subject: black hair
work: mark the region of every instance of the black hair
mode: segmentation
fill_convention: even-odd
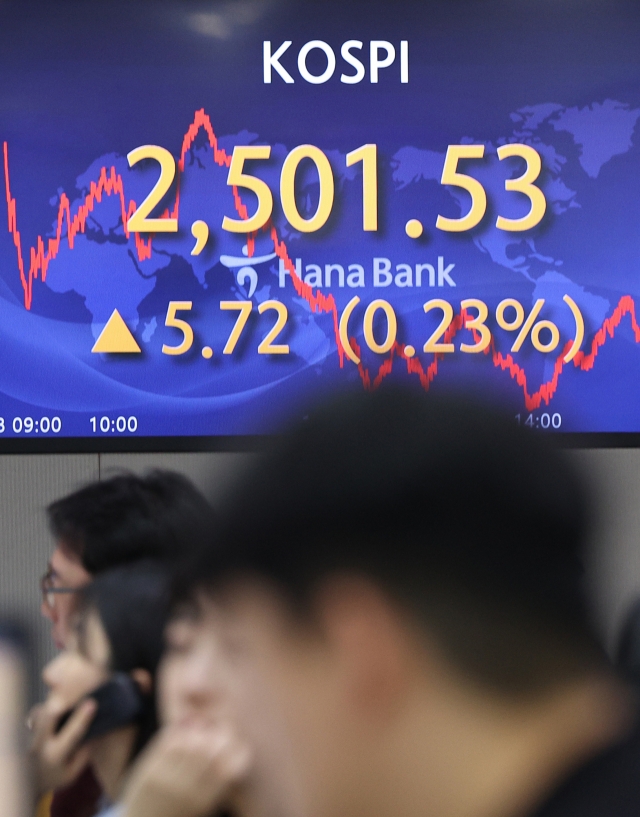
[[[502,692],[526,695],[580,674],[605,661],[592,629],[582,586],[581,552],[589,526],[590,499],[564,455],[545,439],[486,406],[463,399],[390,389],[376,393],[344,396],[316,412],[282,438],[239,485],[222,515],[220,540],[205,542],[178,584],[178,596],[216,588],[234,576],[254,575],[275,585],[292,603],[309,610],[317,584],[332,571],[354,571],[372,578],[431,631],[452,663],[475,681]]]
[[[81,593],[80,617],[82,622],[91,611],[96,612],[104,629],[110,648],[110,671],[128,673],[136,669],[148,670],[153,680],[152,692],[144,697],[144,708],[138,723],[139,729],[132,758],[141,750],[158,728],[156,708],[156,675],[164,647],[164,631],[168,618],[170,594],[168,573],[160,563],[145,559],[135,564],[123,566],[101,573]]]
[[[94,482],[51,504],[47,510],[49,525],[52,533],[62,546],[78,558],[88,572],[94,575],[113,567],[146,558],[171,559],[179,558],[204,531],[210,531],[214,521],[212,508],[203,496],[186,477],[170,471],[154,470],[142,478],[132,474],[122,474],[103,481]]]

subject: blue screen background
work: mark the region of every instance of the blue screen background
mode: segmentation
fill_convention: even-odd
[[[61,418],[59,437],[100,437],[99,418],[107,416],[111,425],[101,436],[117,436],[116,417],[136,417],[135,437],[268,434],[331,390],[405,383],[431,391],[454,388],[490,395],[534,426],[554,424],[563,432],[640,432],[640,330],[634,331],[634,311],[640,288],[640,10],[631,3],[519,3],[487,2],[360,3],[11,3],[0,5],[0,141],[6,143],[8,172],[0,202],[0,408],[5,438],[27,434],[14,418]],[[149,259],[141,260],[134,236],[126,237],[119,196],[104,194],[70,244],[65,220],[57,256],[29,283],[32,251],[54,238],[65,195],[75,216],[104,168],[122,178],[125,200],[141,203],[158,177],[157,165],[128,167],[126,154],[139,145],[158,144],[180,159],[185,135],[202,109],[226,155],[242,144],[270,144],[273,157],[250,168],[274,190],[274,224],[282,249],[306,277],[329,264],[363,266],[365,287],[314,282],[301,294],[281,271],[269,230],[256,236],[254,312],[233,356],[221,354],[237,313],[221,312],[220,301],[247,300],[248,289],[221,257],[242,258],[246,237],[221,231],[222,216],[237,217],[225,167],[216,164],[208,135],[201,127],[183,158],[178,234],[155,234]],[[516,298],[528,313],[538,298],[546,300],[542,316],[558,325],[562,344],[548,355],[536,351],[529,340],[509,358],[513,336],[488,319],[495,345],[487,354],[461,355],[459,341],[473,342],[468,329],[456,333],[456,353],[438,356],[421,351],[442,313],[422,311],[429,298],[446,298],[458,315],[463,298],[482,298],[492,313],[503,298]],[[327,225],[315,234],[297,233],[288,226],[278,204],[279,171],[288,150],[310,142],[328,155],[335,177],[336,201]],[[475,230],[457,234],[435,230],[437,214],[457,218],[468,210],[468,195],[439,183],[448,144],[485,144],[485,159],[460,168],[484,183],[489,202],[487,216]],[[504,191],[505,180],[522,173],[518,160],[498,162],[495,149],[508,141],[529,143],[543,156],[540,183],[548,208],[541,224],[522,234],[495,229],[496,214],[518,219],[529,210],[525,197]],[[398,352],[379,355],[367,349],[362,336],[363,309],[376,297],[390,301],[398,317],[398,341],[418,350],[410,363]],[[366,142],[378,145],[379,230],[362,232],[362,166],[346,168],[345,155]],[[318,39],[329,43],[339,57],[336,74],[317,86],[301,80],[295,58],[303,43]],[[137,355],[91,354],[92,346],[116,307],[143,350]],[[398,60],[369,83],[368,43],[409,40],[409,84],[400,84]],[[279,341],[290,344],[290,355],[258,355],[257,346],[273,323],[275,314],[258,315],[257,306],[270,298],[286,303],[289,318]],[[169,301],[192,301],[193,348],[179,357],[162,354],[162,344],[177,345],[181,334],[164,324]],[[350,322],[363,359],[360,368],[340,354],[334,321],[355,294],[362,299]],[[294,42],[281,61],[296,83],[263,82],[262,41]],[[340,45],[348,39],[362,40],[367,77],[357,85],[341,84]],[[373,287],[374,257],[412,266],[412,286]],[[575,333],[573,318],[562,298],[568,294],[579,306],[586,324],[581,357],[560,366],[563,346]],[[297,183],[302,213],[313,213],[318,195],[317,175],[303,163]],[[202,255],[193,258],[190,225],[198,218],[208,223],[212,234]],[[21,279],[7,201],[14,201],[26,281]],[[418,241],[406,236],[405,223],[419,217],[426,230]],[[421,287],[414,280],[417,263],[434,267],[435,287],[424,270]],[[308,60],[309,69],[320,74],[327,61],[316,51]],[[256,199],[245,191],[243,201],[252,212]],[[215,350],[211,360],[201,356],[205,344]],[[373,324],[376,337],[384,337],[384,325]]]

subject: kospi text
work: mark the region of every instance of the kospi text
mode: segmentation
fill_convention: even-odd
[[[322,84],[327,82],[336,74],[337,64],[336,53],[331,45],[321,40],[311,40],[300,47],[297,57],[297,68],[301,79],[311,84]],[[371,40],[368,44],[369,83],[378,83],[381,70],[390,69],[396,62],[398,55],[399,69],[398,75],[400,83],[409,83],[409,40],[401,40],[398,48],[391,42],[383,40]],[[292,54],[287,54],[294,41],[287,40],[278,46],[268,40],[263,42],[263,81],[267,84],[271,84],[275,73],[287,84],[292,84],[296,81],[291,72]],[[340,56],[345,65],[345,71],[340,74],[340,82],[344,84],[357,84],[365,80],[367,73],[365,63],[362,58],[366,59],[367,49],[363,41],[353,39],[344,42],[340,48]],[[312,73],[307,63],[308,57],[313,52],[322,52],[324,56],[322,66],[326,59],[326,66],[318,73]]]

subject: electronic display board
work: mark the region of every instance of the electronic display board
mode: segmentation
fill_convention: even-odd
[[[593,0],[508,2],[501,0],[358,3],[228,0],[217,2],[42,2],[7,0],[0,5],[0,134],[3,180],[0,207],[0,451],[240,446],[270,433],[322,395],[346,387],[374,390],[395,382],[430,391],[453,388],[491,395],[511,411],[515,422],[578,439],[634,440],[640,427],[640,166],[640,8],[637,3]]]

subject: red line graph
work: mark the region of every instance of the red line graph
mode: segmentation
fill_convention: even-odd
[[[102,167],[97,181],[91,182],[88,192],[75,213],[71,215],[71,203],[65,192],[61,194],[54,236],[46,239],[39,235],[35,245],[30,248],[28,270],[25,263],[17,216],[17,203],[11,192],[9,166],[8,143],[4,142],[3,149],[5,184],[9,231],[16,249],[18,269],[23,290],[25,308],[30,311],[33,300],[33,282],[39,277],[44,283],[50,263],[56,259],[65,236],[69,249],[73,250],[76,236],[85,232],[88,218],[104,196],[115,196],[119,198],[125,235],[129,238],[128,219],[138,206],[134,200],[126,200],[123,178],[114,168]],[[340,339],[338,309],[333,295],[315,291],[301,279],[275,226],[268,224],[275,251],[289,273],[297,294],[309,303],[312,312],[332,314],[340,367],[344,366],[346,356]],[[525,370],[515,362],[511,354],[504,355],[496,350],[493,340],[484,355],[490,355],[494,366],[508,373],[522,390],[527,410],[537,410],[543,402],[548,405],[556,391],[565,365],[563,359],[569,344],[556,359],[552,378],[536,391],[530,393]],[[406,356],[403,346],[396,342],[374,376],[361,362],[357,367],[365,390],[375,390],[392,371],[395,358],[405,360],[408,374],[417,376],[426,391],[437,375],[445,355],[436,354],[426,368],[418,358]],[[640,327],[636,321],[635,304],[631,296],[625,294],[593,338],[589,352],[579,351],[572,364],[583,372],[592,369],[599,350],[614,335],[624,316],[629,315],[636,342],[640,343]],[[180,172],[184,172],[187,155],[201,131],[206,133],[215,163],[221,167],[229,167],[232,157],[220,147],[210,119],[203,108],[197,112],[183,139],[178,165]],[[151,257],[153,237],[146,239],[136,232],[134,236],[137,256],[141,262]],[[464,311],[455,316],[443,338],[449,343],[464,326],[468,317]],[[162,217],[178,218],[180,207],[180,173],[172,210],[166,210]],[[247,220],[249,215],[237,189],[233,187],[234,204],[240,217]],[[255,235],[248,235],[248,256],[253,256]],[[353,338],[350,343],[360,357],[360,350]]]
[[[526,409],[533,412],[539,408],[543,402],[547,406],[557,390],[560,377],[566,364],[563,359],[571,345],[570,340],[556,359],[552,378],[547,382],[542,384],[537,391],[529,392],[526,373],[514,360],[511,354],[504,355],[496,350],[493,338],[490,345],[485,351],[485,356],[490,354],[495,367],[508,372],[511,377],[522,388]],[[358,369],[365,389],[374,391],[393,370],[395,357],[404,360],[409,374],[417,375],[424,389],[428,389],[438,373],[439,367],[446,355],[437,353],[426,369],[418,358],[406,356],[402,345],[396,342],[390,351],[389,356],[380,366],[372,381],[370,371],[360,363]],[[579,351],[571,363],[582,371],[588,371],[593,368],[599,349],[606,343],[607,337],[613,338],[616,330],[625,316],[629,315],[636,342],[640,343],[640,327],[637,323],[634,300],[628,295],[623,295],[610,317],[606,319],[593,338],[589,352]],[[468,316],[464,310],[453,319],[442,340],[448,344],[465,325]],[[359,358],[361,351],[355,339],[351,338],[351,344]],[[479,337],[474,329],[473,334],[477,342]]]

